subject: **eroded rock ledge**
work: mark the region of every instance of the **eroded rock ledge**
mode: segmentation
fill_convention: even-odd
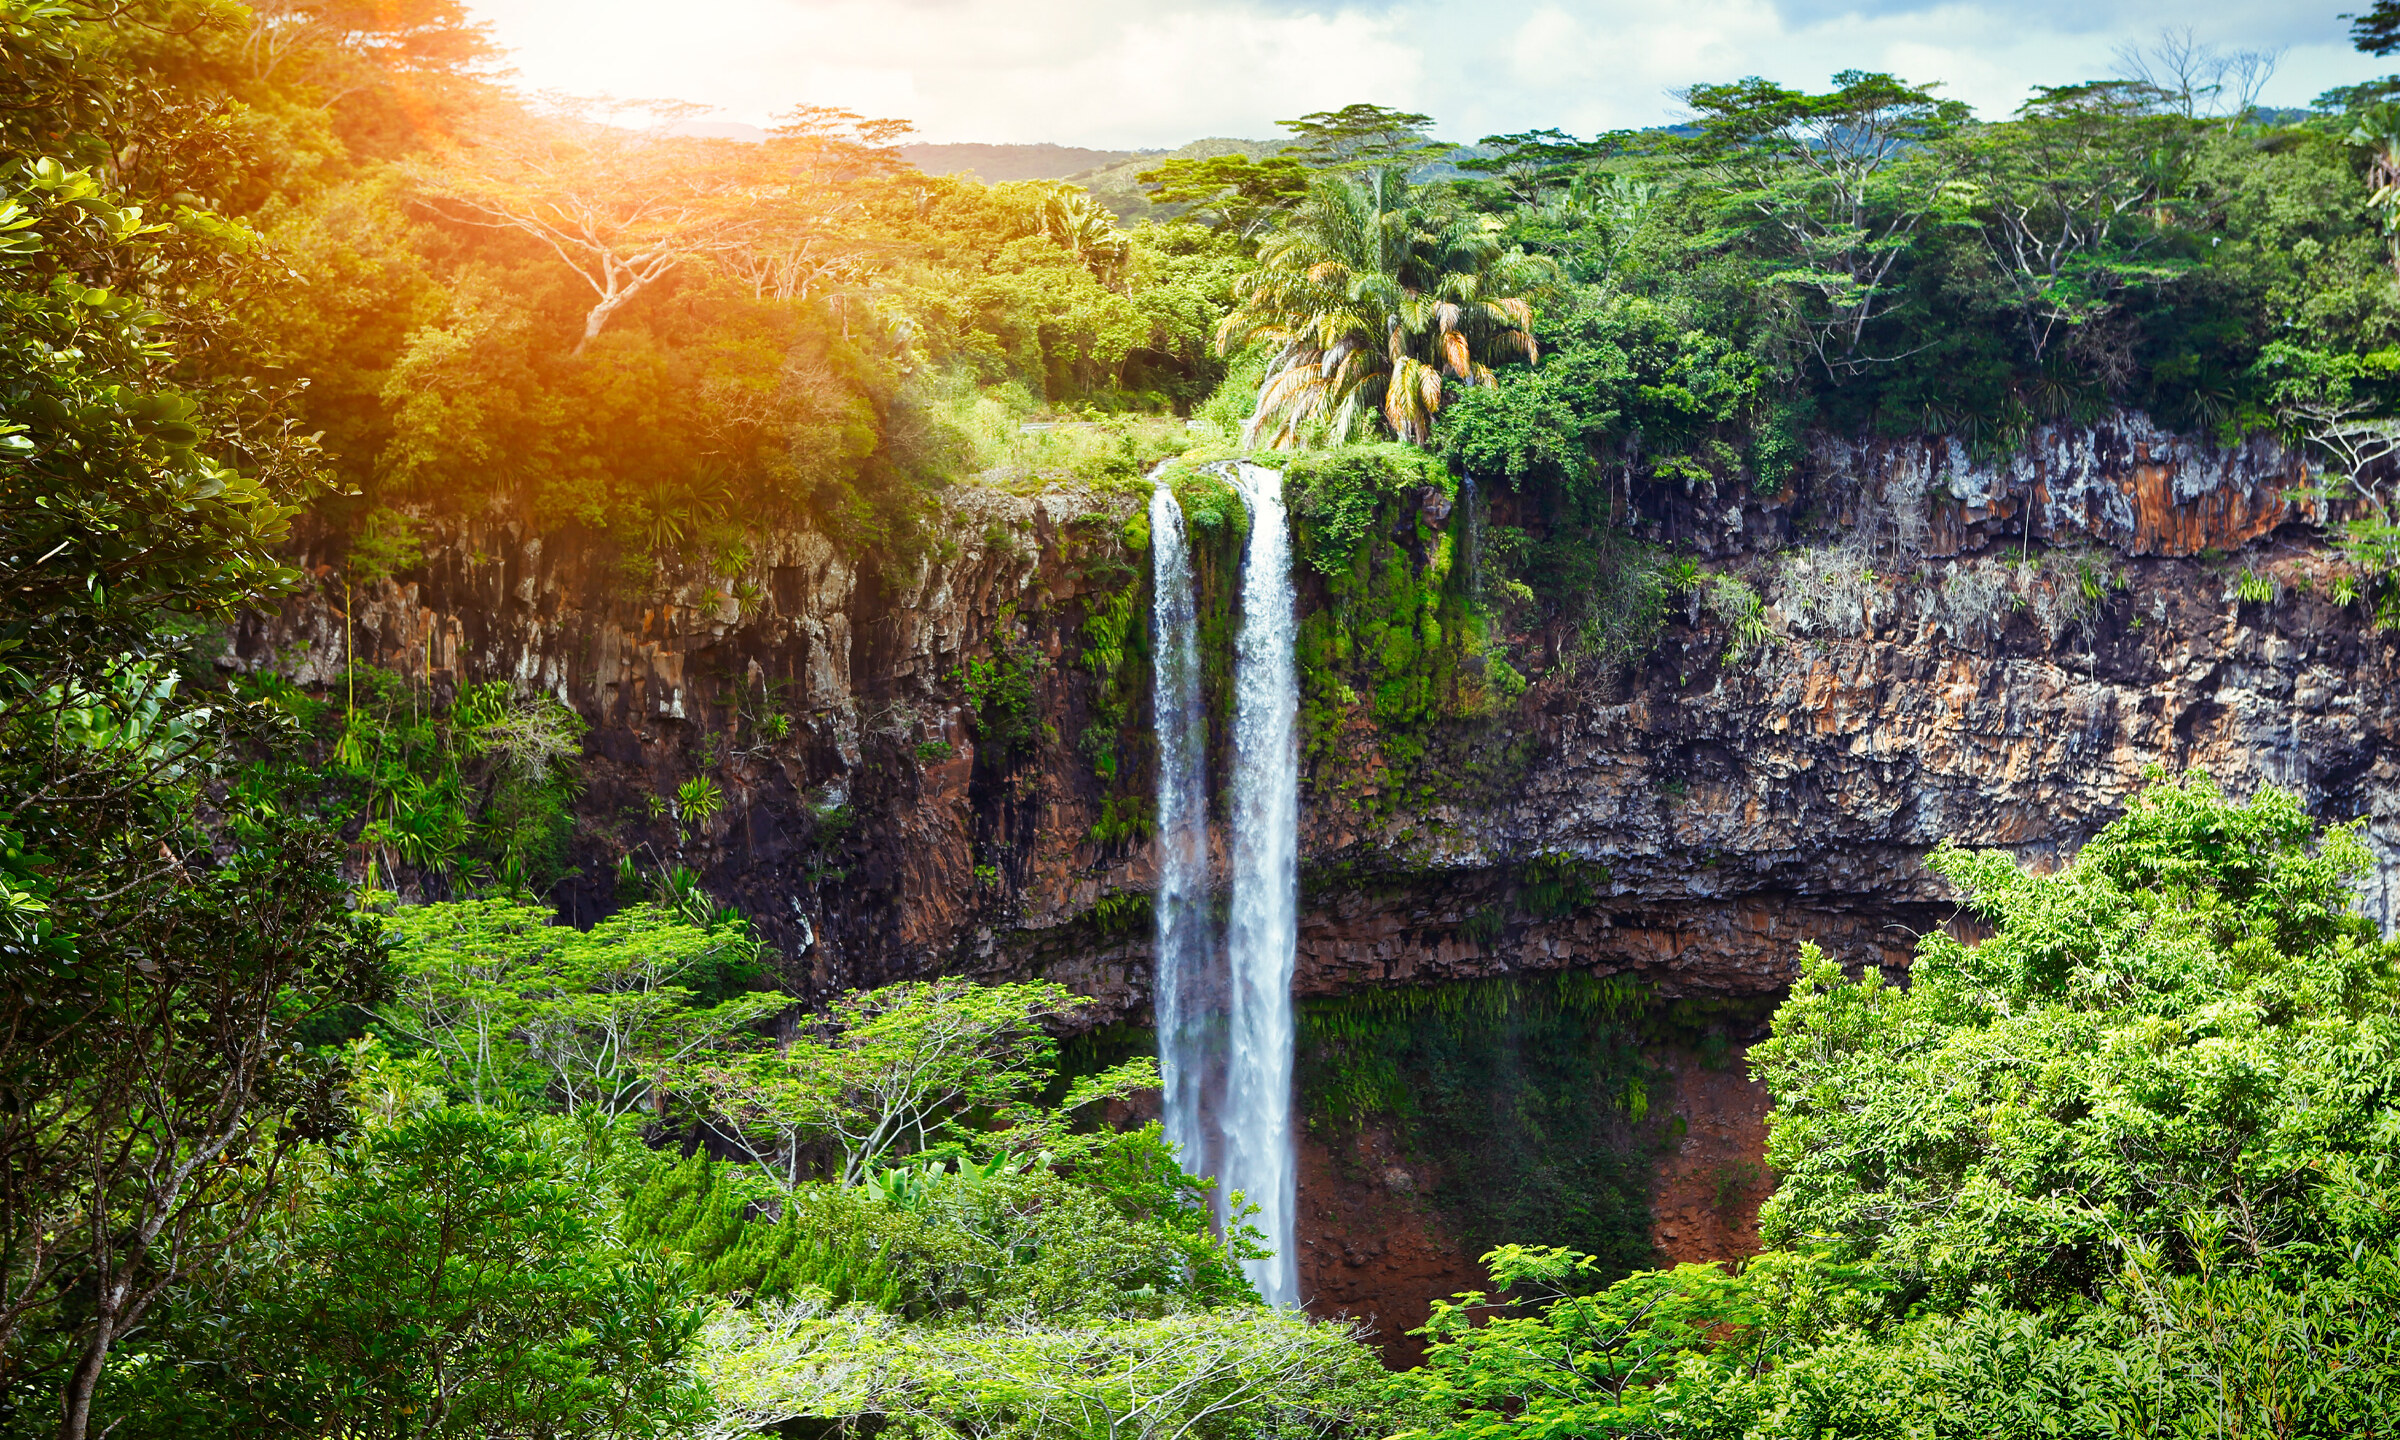
[[[2299,460],[2263,440],[2223,451],[2126,416],[2103,426],[2047,429],[2006,465],[1980,464],[1950,442],[1818,441],[1800,479],[1775,498],[1636,492],[1649,534],[1742,567],[1765,596],[1774,639],[1728,664],[1724,630],[1695,605],[1640,666],[1604,673],[1558,666],[1496,724],[1533,746],[1503,782],[1402,802],[1376,789],[1371,746],[1311,766],[1304,822],[1311,879],[1300,970],[1307,992],[1567,967],[1637,972],[1668,993],[1770,993],[1786,981],[1799,940],[1816,937],[1858,964],[1904,965],[1914,933],[1950,919],[1948,898],[1920,861],[1942,836],[2054,861],[2109,820],[2152,766],[2207,768],[2231,788],[2291,784],[2326,818],[2362,818],[2383,865],[2366,902],[2388,926],[2400,913],[2400,798],[2392,641],[2330,598],[2333,566],[2287,492],[2307,478]],[[1145,1018],[1148,990],[1145,843],[1093,841],[1106,790],[1077,746],[1098,692],[1078,658],[1093,556],[1111,550],[1136,498],[1067,490],[1017,496],[966,485],[952,494],[942,547],[915,565],[843,553],[816,532],[776,533],[721,574],[694,566],[636,586],[605,543],[574,531],[534,536],[501,519],[430,521],[422,566],[357,594],[347,623],[334,543],[309,547],[316,589],[234,635],[225,662],[326,685],[357,657],[444,686],[501,676],[557,695],[591,722],[576,878],[558,896],[578,916],[605,908],[612,857],[656,827],[639,803],[709,765],[729,794],[695,851],[710,887],[760,918],[800,984],[820,991],[938,970],[1051,974],[1105,1001],[1095,1018]],[[1011,772],[978,761],[956,671],[1005,631],[1048,659],[1038,690],[1047,739]],[[1572,914],[1527,914],[1511,890],[1529,857],[1580,864]],[[1515,636],[1530,672],[1559,637]],[[795,721],[780,740],[757,723],[766,704]]]

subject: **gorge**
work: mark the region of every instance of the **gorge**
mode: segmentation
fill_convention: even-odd
[[[2219,450],[2127,417],[2049,431],[1998,465],[1938,443],[1820,440],[1783,493],[1732,500],[1637,489],[1638,530],[1702,548],[1713,568],[1756,576],[1769,636],[1736,655],[1704,592],[1679,601],[1653,653],[1626,666],[1542,669],[1558,635],[1518,630],[1493,643],[1534,679],[1503,708],[1436,727],[1446,776],[1394,765],[1361,698],[1342,705],[1304,637],[1296,993],[1303,999],[1298,1292],[1401,1330],[1473,1275],[1436,1173],[1393,1115],[1337,1118],[1308,1087],[1326,1073],[1309,1009],[1353,997],[1581,975],[1638,981],[1648,1025],[1642,1119],[1619,1098],[1614,1146],[1635,1159],[1641,1249],[1681,1259],[1738,1254],[1752,1244],[1764,1099],[1738,1062],[1809,939],[1851,964],[1902,973],[1915,935],[1954,921],[1949,893],[1921,859],[1942,836],[2053,864],[2116,813],[2152,766],[2295,787],[2324,818],[2361,820],[2383,867],[2362,902],[2388,926],[2400,879],[2391,640],[2350,620],[2323,581],[2294,456],[2265,441]],[[1173,487],[1210,481],[1188,469],[1140,492],[960,487],[946,503],[956,555],[900,576],[848,561],[806,529],[776,535],[741,576],[686,575],[655,601],[612,593],[603,550],[570,534],[531,539],[494,524],[433,530],[422,566],[360,594],[349,625],[362,661],[450,686],[502,676],[557,694],[593,724],[567,909],[596,905],[611,851],[666,829],[629,806],[721,756],[728,802],[692,842],[707,884],[756,915],[800,986],[822,992],[940,971],[1055,978],[1101,1000],[1096,1035],[1144,1049],[1154,1003],[1189,1049],[1166,1045],[1170,1127],[1204,1130],[1195,1101],[1234,1038],[1206,992],[1172,990],[1162,946],[1197,964],[1209,956],[1208,859],[1237,882],[1276,863],[1201,816],[1212,787],[1238,786],[1249,683],[1226,622],[1261,530],[1184,529]],[[1111,793],[1076,742],[1111,678],[1077,662],[1077,638],[1113,591],[1089,578],[1093,556],[1136,556],[1161,703],[1127,722],[1157,734],[1134,784],[1157,797],[1155,837],[1103,839]],[[961,658],[997,647],[1044,657],[1035,690],[1046,736],[1023,761],[994,765],[953,685]],[[342,672],[340,593],[324,587],[238,634],[223,661],[326,685]],[[1467,515],[1438,492],[1411,488],[1378,500],[1376,554],[1430,576]],[[1329,612],[1304,489],[1296,502],[1301,618]],[[766,682],[790,697],[791,736],[761,743],[744,703]],[[1232,808],[1290,803],[1267,789],[1218,789]],[[828,842],[832,797],[858,818]]]
[[[570,1440],[2170,1440],[2387,1435],[2400,1378],[2400,86],[2312,58],[2310,100],[2270,48],[2335,33],[2331,15],[2220,17],[2256,50],[2079,15],[2115,56],[2005,47],[1946,77],[1845,66],[1950,63],[1882,5],[1797,28],[1677,15],[1714,77],[1564,42],[1554,16],[1336,6],[1221,74],[1200,12],[1105,17],[1152,49],[1070,55],[1073,28],[976,1],[859,15],[878,37],[922,21],[990,53],[938,83],[973,92],[1031,54],[1077,82],[1028,99],[1073,147],[914,147],[911,121],[841,108],[841,55],[750,65],[824,17],[772,5],[735,20],[743,114],[524,87],[480,0],[41,0],[0,22],[0,1440],[242,1440],[266,1434]],[[687,5],[580,30],[644,74],[706,18]],[[1443,62],[1445,118],[1328,91],[1432,83],[1377,47],[1403,35]],[[2400,54],[2400,0],[2345,21],[2359,56]],[[1003,124],[906,67],[874,91]],[[1578,97],[1562,130],[1516,75],[1538,58]]]

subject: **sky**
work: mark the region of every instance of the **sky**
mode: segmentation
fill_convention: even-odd
[[[2400,68],[2353,52],[2339,10],[2365,8],[2366,0],[1603,0],[1414,0],[1350,4],[1265,0],[469,0],[511,55],[526,88],[623,99],[671,98],[711,106],[723,119],[761,125],[794,103],[829,105],[915,121],[921,140],[1160,148],[1207,136],[1274,137],[1276,120],[1361,100],[1433,114],[1435,135],[1454,141],[1550,125],[1580,134],[1673,121],[1680,111],[1670,92],[1692,83],[1760,75],[1787,85],[1821,87],[1837,69],[1888,70],[1916,83],[1935,81],[1988,117],[2012,111],[2031,87],[2117,74],[2111,55],[2173,27],[2220,49],[2281,52],[2262,103],[2300,107],[2322,91]]]

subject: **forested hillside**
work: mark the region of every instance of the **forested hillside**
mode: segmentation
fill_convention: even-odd
[[[1286,119],[1281,140],[1082,154],[1087,179],[976,180],[894,120],[803,103],[753,141],[669,113],[522,93],[461,0],[0,0],[0,1435],[569,1437],[908,1434],[974,1440],[2387,1436],[2400,1390],[2400,982],[2390,933],[2400,864],[2400,77],[2261,111],[2254,58],[2186,47],[1977,116],[1927,78],[1845,71],[1818,88],[1695,76],[1676,124],[1580,138],[1554,129],[1445,140],[1437,118],[1363,103]],[[1156,514],[1188,540],[1202,843],[1229,849],[1238,586],[1255,517],[1234,462],[1270,469],[1290,510],[1298,825],[1301,1306],[1260,1303],[1256,1211],[1168,1143],[1153,1030],[1160,837]],[[2400,51],[2389,0],[2358,23],[2368,53]]]

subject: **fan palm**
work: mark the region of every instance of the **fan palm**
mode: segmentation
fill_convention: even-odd
[[[1401,204],[1384,209],[1368,190],[1342,177],[1320,179],[1278,236],[1262,247],[1258,268],[1237,285],[1237,306],[1220,327],[1219,344],[1227,352],[1263,339],[1279,344],[1264,378],[1248,439],[1278,448],[1293,446],[1314,428],[1338,444],[1380,420],[1403,441],[1425,445],[1450,385],[1490,385],[1492,363],[1510,357],[1538,360],[1529,296],[1554,276],[1549,263],[1502,244],[1500,221]]]

